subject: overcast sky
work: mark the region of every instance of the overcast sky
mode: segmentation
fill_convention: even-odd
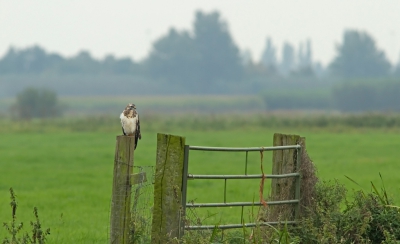
[[[49,51],[72,57],[81,50],[88,50],[97,58],[102,58],[107,54],[113,54],[118,57],[129,56],[137,61],[145,57],[151,49],[152,42],[168,32],[169,28],[174,27],[180,30],[192,30],[195,10],[201,10],[206,12],[217,10],[221,13],[223,19],[227,21],[234,40],[241,50],[250,49],[254,60],[258,61],[265,46],[266,37],[270,36],[280,52],[283,41],[289,41],[297,47],[300,42],[310,38],[312,42],[314,59],[326,64],[335,56],[335,45],[341,42],[342,34],[345,29],[365,30],[374,37],[379,48],[383,49],[391,62],[398,62],[400,49],[400,0],[294,0],[290,1],[284,0],[201,0],[149,0],[145,1],[111,0],[0,0],[0,58],[4,55],[10,46],[23,48],[37,44]]]

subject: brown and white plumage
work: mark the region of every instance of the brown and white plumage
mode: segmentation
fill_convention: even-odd
[[[131,103],[126,106],[125,110],[121,113],[120,117],[121,121],[123,134],[129,136],[135,136],[135,149],[136,149],[138,141],[138,139],[141,139],[140,124],[139,116],[136,110],[135,104],[131,104]]]

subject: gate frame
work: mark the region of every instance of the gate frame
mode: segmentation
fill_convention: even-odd
[[[294,211],[296,220],[298,218],[300,209],[300,200],[301,194],[300,190],[301,184],[300,182],[301,178],[300,170],[301,162],[301,154],[302,148],[300,144],[294,145],[279,146],[265,147],[216,147],[196,146],[184,145],[184,157],[182,181],[182,204],[181,219],[179,229],[179,237],[183,236],[185,230],[217,229],[227,229],[247,227],[253,227],[261,225],[276,225],[281,222],[268,222],[240,224],[211,225],[197,226],[185,226],[186,208],[205,207],[219,207],[242,206],[260,206],[264,204],[260,202],[226,202],[226,179],[260,179],[264,178],[269,179],[277,179],[295,177],[295,199],[276,201],[271,201],[265,202],[269,205],[296,204]],[[246,152],[245,173],[244,175],[200,175],[188,174],[189,154],[190,150],[207,151],[234,152]],[[286,150],[289,149],[296,149],[296,159],[295,170],[298,172],[283,174],[269,174],[247,175],[247,162],[248,152],[255,151],[263,152],[268,151]],[[207,203],[191,204],[187,203],[187,183],[188,179],[225,179],[224,194],[224,203]],[[286,221],[287,224],[293,224],[297,221]]]

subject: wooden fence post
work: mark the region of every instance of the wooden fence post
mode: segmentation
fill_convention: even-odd
[[[297,154],[296,149],[288,149],[284,150],[277,150],[273,151],[273,155],[272,174],[282,174],[296,172],[296,160]],[[271,200],[284,200],[295,199],[296,193],[296,178],[284,178],[282,179],[272,179],[271,184]],[[297,205],[289,204],[288,205],[270,206],[270,220],[278,221],[291,220],[294,218],[294,212]],[[300,136],[296,135],[287,135],[283,134],[275,133],[273,139],[273,146],[278,146],[295,145],[300,143]]]
[[[132,136],[117,136],[116,141],[113,178],[112,197],[111,207],[110,234],[110,244],[124,244],[128,243],[129,235],[130,216],[131,188],[130,176],[133,172],[134,154],[135,138]]]
[[[181,220],[181,213],[182,209],[181,200],[182,176],[183,172],[184,154],[185,138],[183,137],[157,133],[157,152],[154,191],[154,203],[152,224],[151,243],[163,244],[175,238],[179,238],[179,231]]]

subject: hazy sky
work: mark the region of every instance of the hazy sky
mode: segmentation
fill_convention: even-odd
[[[280,52],[283,42],[288,41],[298,47],[299,42],[311,38],[314,59],[326,64],[335,56],[335,45],[341,42],[343,31],[350,28],[367,31],[374,37],[379,48],[383,49],[392,62],[398,62],[400,49],[400,0],[304,0],[300,1],[274,0],[201,0],[150,0],[144,1],[112,0],[0,0],[0,56],[2,57],[10,46],[21,48],[37,44],[49,51],[71,56],[82,50],[89,50],[96,58],[102,58],[107,54],[113,54],[118,57],[129,56],[138,61],[147,55],[152,46],[152,42],[168,32],[170,27],[175,27],[179,30],[192,30],[195,10],[211,11],[218,10],[227,22],[235,42],[241,50],[250,49],[254,60],[258,61],[265,46],[266,37],[270,36]]]

